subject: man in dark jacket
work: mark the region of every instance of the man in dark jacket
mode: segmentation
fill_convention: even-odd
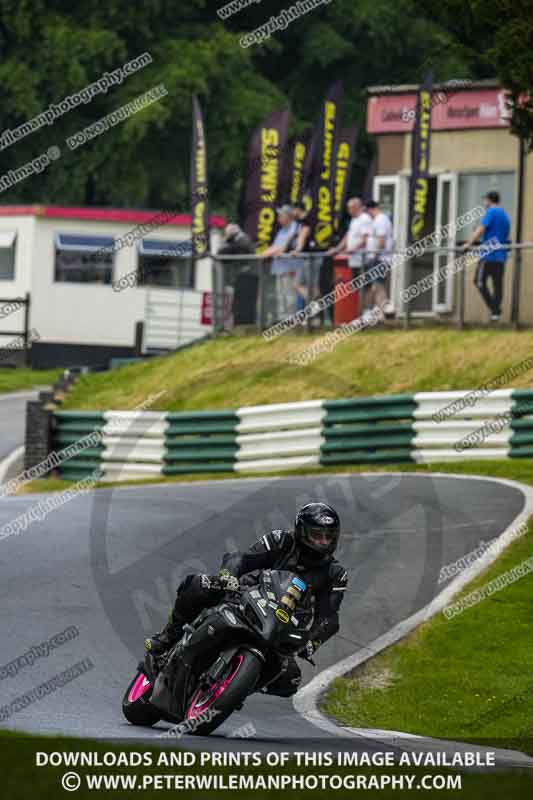
[[[222,259],[218,262],[223,265],[223,286],[231,286],[234,291],[233,310],[234,324],[254,324],[256,320],[256,309],[258,282],[256,265],[245,259]],[[254,247],[249,236],[237,224],[231,223],[226,226],[224,234],[224,242],[218,250],[217,256],[234,256],[253,255]]]
[[[220,575],[213,578],[205,575],[188,575],[178,588],[176,601],[168,623],[162,631],[145,642],[146,648],[158,658],[181,638],[184,625],[193,621],[204,608],[216,605],[222,600],[225,591],[238,589],[240,578],[267,569],[282,569],[296,572],[307,584],[315,598],[315,617],[306,648],[301,653],[302,657],[309,657],[339,630],[339,610],[347,585],[347,572],[333,557],[340,534],[340,521],[337,512],[326,503],[314,502],[303,506],[297,513],[294,530],[274,530],[264,536],[247,551],[224,555]],[[287,697],[295,693],[301,683],[301,672],[294,658],[288,658],[279,675],[267,685],[267,693]]]
[[[224,233],[224,242],[218,251],[218,255],[245,255],[254,253],[254,248],[249,236],[237,224],[231,223],[226,226]]]

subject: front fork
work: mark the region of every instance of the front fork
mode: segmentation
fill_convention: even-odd
[[[244,649],[252,653],[265,665],[266,659],[264,655],[259,649],[241,644],[224,650],[207,671],[200,676],[199,682],[204,688],[208,688],[223,678],[231,663],[236,654]]]

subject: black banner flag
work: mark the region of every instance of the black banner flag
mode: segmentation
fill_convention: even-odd
[[[274,112],[253,132],[248,153],[248,166],[244,194],[242,227],[256,245],[256,250],[259,254],[271,244],[276,223],[276,206],[279,200],[279,188],[281,180],[281,169],[283,156],[286,150],[289,118],[289,109]]]
[[[313,162],[313,175],[312,208],[310,212],[310,221],[313,238],[318,249],[324,249],[329,246],[334,232],[335,149],[343,92],[342,82],[337,82],[329,89],[323,102],[318,129],[318,146],[314,154]]]
[[[208,186],[207,169],[207,159],[204,126],[202,112],[197,97],[193,95],[193,120],[190,181],[191,187],[192,240],[194,258],[202,258],[209,250]]]
[[[338,231],[343,214],[353,162],[356,145],[358,128],[355,123],[352,127],[340,129],[335,156],[334,167],[335,171],[334,198],[334,230]]]
[[[409,211],[409,226],[408,231],[409,243],[415,242],[423,235],[428,222],[429,176],[432,97],[432,74],[428,73],[418,92],[415,122],[412,137],[410,194]]]
[[[317,125],[312,131],[310,140],[307,146],[303,168],[302,181],[302,189],[301,200],[305,205],[308,218],[306,219],[311,220],[311,212],[313,205],[313,186],[315,182],[315,167],[317,164],[320,136],[320,131]]]
[[[364,201],[372,199],[378,199],[373,197],[374,187],[374,181],[377,171],[377,154],[374,154],[368,166],[365,178],[362,196],[363,200]]]
[[[306,176],[305,172],[306,166],[309,162],[307,158],[308,151],[311,146],[311,141],[313,132],[313,128],[307,128],[301,136],[295,138],[292,150],[290,153],[290,173],[289,196],[289,202],[294,205],[302,201]]]

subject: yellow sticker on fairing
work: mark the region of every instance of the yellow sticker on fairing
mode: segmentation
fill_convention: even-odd
[[[294,610],[295,606],[295,600],[291,597],[288,595],[284,595],[281,600],[282,603],[287,607],[292,610]]]
[[[278,608],[275,613],[278,620],[286,625],[289,621],[289,615],[282,609]]]

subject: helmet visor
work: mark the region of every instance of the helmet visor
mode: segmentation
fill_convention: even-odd
[[[336,546],[339,536],[339,531],[335,529],[329,529],[321,527],[306,527],[305,532],[305,541],[308,546],[318,552],[325,553],[333,552]]]

